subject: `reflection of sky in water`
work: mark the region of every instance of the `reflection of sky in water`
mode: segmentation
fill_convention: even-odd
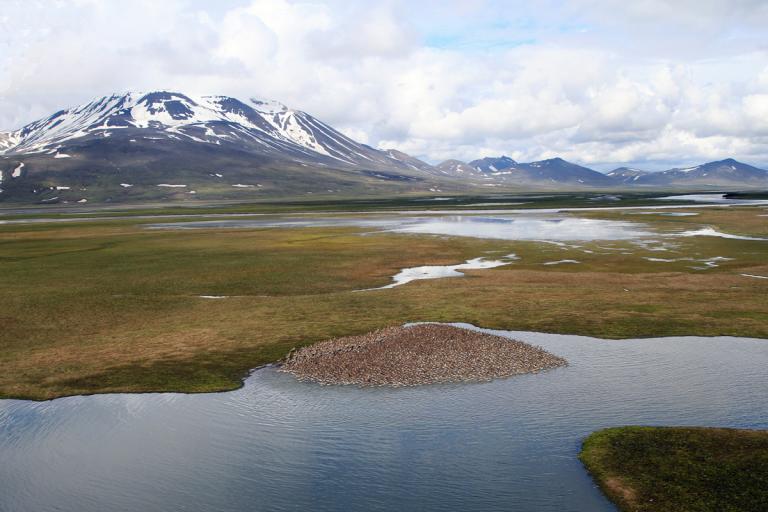
[[[511,240],[620,240],[652,236],[646,225],[632,222],[564,217],[545,216],[534,214],[482,216],[459,215],[447,216],[408,216],[344,218],[324,217],[309,219],[240,219],[178,223],[153,224],[149,227],[156,229],[252,228],[329,227],[356,227],[378,229],[392,232],[446,235]]]
[[[677,201],[686,200],[695,204],[643,206],[574,207],[515,209],[454,209],[404,210],[389,211],[393,215],[447,214],[451,215],[466,214],[499,214],[503,215],[514,214],[558,214],[566,212],[609,211],[623,210],[627,211],[643,209],[666,209],[720,207],[727,205],[768,205],[768,200],[754,199],[728,199],[722,194],[689,194],[681,195],[649,198],[649,200],[672,200]],[[137,220],[151,219],[207,217],[212,218],[270,217],[274,214],[260,213],[211,213],[140,215],[133,216],[117,215],[106,217],[96,217],[80,216],[73,218],[44,217],[48,214],[55,212],[46,208],[46,212],[39,209],[6,210],[5,215],[26,214],[40,214],[40,217],[32,218],[0,220],[0,224],[9,224],[77,222],[129,219]],[[191,223],[186,227],[248,227],[248,220],[244,223],[210,222],[203,221],[198,223]],[[467,207],[490,206],[507,206],[527,204],[528,203],[468,203]],[[180,229],[185,227],[176,223],[155,224],[149,227],[169,229]],[[289,214],[298,217],[319,215],[311,212],[296,212]],[[364,212],[338,212],[344,215],[364,215]],[[274,227],[274,221],[265,220],[260,224]],[[57,213],[68,213],[77,214],[77,209],[70,209],[69,211],[61,210]],[[295,226],[308,225],[304,221],[290,222]],[[526,196],[530,199],[553,196]],[[309,221],[309,225],[317,225],[313,221]],[[99,212],[95,209],[93,215]]]
[[[395,275],[391,284],[384,286],[361,291],[393,288],[413,281],[420,280],[460,277],[464,276],[462,270],[473,270],[493,268],[510,264],[514,260],[518,259],[515,254],[506,255],[503,260],[487,260],[483,258],[475,258],[461,264],[441,266],[424,266],[405,268]]]
[[[672,200],[679,201],[683,200],[705,203],[732,204],[737,205],[742,204],[757,205],[768,204],[768,200],[754,199],[725,198],[725,194],[686,194],[684,195],[677,195],[653,198],[657,200]]]
[[[692,212],[665,212],[656,210],[658,211],[640,212],[628,212],[629,214],[634,215],[656,215],[673,217],[677,217],[698,216],[700,213]]]
[[[624,424],[717,426],[768,429],[768,373],[768,345],[765,340],[691,337],[609,341],[586,337],[514,332],[501,333],[544,348],[569,360],[569,366],[544,373],[469,385],[443,385],[396,389],[323,386],[298,381],[271,368],[256,371],[239,390],[217,394],[118,394],[68,398],[42,403],[0,399],[0,510],[84,512],[286,510],[339,511],[443,510],[590,511],[612,511],[577,459],[581,439],[596,429]]]
[[[645,229],[644,225],[628,222],[577,218],[571,217],[556,218],[518,217],[468,217],[457,216],[426,220],[392,229],[396,232],[450,235],[483,238],[513,240],[563,240],[567,241],[586,240],[622,240],[654,235]]]

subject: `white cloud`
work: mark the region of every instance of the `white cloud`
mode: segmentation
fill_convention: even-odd
[[[433,161],[451,157],[466,159],[503,152],[523,161],[557,155],[599,167],[622,162],[654,167],[730,156],[768,165],[768,53],[762,24],[768,20],[768,8],[759,1],[642,0],[628,4],[612,0],[572,0],[564,5],[548,2],[532,6],[522,1],[449,2],[392,0],[371,5],[339,0],[232,0],[216,5],[195,0],[73,1],[54,2],[5,1],[0,19],[0,127],[14,128],[66,106],[115,91],[163,89],[275,99],[307,111],[357,139],[375,145],[398,148]]]

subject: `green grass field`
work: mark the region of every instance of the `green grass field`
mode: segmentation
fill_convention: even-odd
[[[768,431],[756,431],[706,428],[664,427],[620,427],[599,431],[589,436],[584,442],[580,458],[605,493],[623,512],[739,512],[768,510]]]
[[[74,394],[125,391],[210,391],[236,388],[249,369],[281,358],[290,348],[336,336],[357,334],[381,327],[412,321],[470,322],[483,327],[592,335],[607,339],[675,335],[735,335],[768,338],[768,280],[743,277],[742,273],[768,275],[768,242],[701,237],[674,238],[674,248],[662,253],[629,241],[593,242],[560,246],[544,243],[379,233],[353,228],[146,230],[146,219],[103,220],[84,222],[0,225],[1,294],[0,299],[0,396],[45,399]],[[630,215],[621,211],[583,212],[582,216],[643,222],[664,233],[710,225],[728,233],[768,236],[765,208],[701,209],[696,217]],[[493,258],[512,253],[521,258],[506,267],[468,272],[468,277],[416,282],[389,290],[358,292],[354,290],[384,285],[402,268],[428,264],[455,264],[474,257]],[[730,258],[707,270],[693,269],[713,257]],[[544,266],[544,262],[575,258],[580,264]],[[646,260],[659,256],[670,259],[691,258],[670,263]],[[204,299],[201,295],[228,296],[222,299]]]

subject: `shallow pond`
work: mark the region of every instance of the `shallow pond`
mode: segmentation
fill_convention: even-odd
[[[0,511],[265,511],[288,510],[337,511],[362,510],[603,511],[614,510],[596,488],[576,458],[582,437],[599,428],[621,424],[697,425],[768,429],[768,341],[738,338],[674,338],[610,341],[584,337],[490,331],[534,343],[569,360],[570,366],[543,373],[478,384],[393,389],[320,386],[299,381],[270,367],[253,372],[242,389],[227,393],[194,395],[160,394],[72,397],[41,403],[13,400],[0,400]]]
[[[768,204],[768,200],[760,199],[743,199],[726,197],[726,194],[718,193],[711,193],[707,194],[686,194],[653,198],[659,200],[690,201],[698,203],[714,203],[738,205],[764,205]]]
[[[154,224],[148,227],[155,229],[265,228],[318,227],[358,227],[390,232],[441,235],[510,240],[621,240],[653,236],[645,224],[626,221],[601,220],[527,212],[523,214],[499,215],[433,215],[411,216],[394,215],[371,217],[334,217],[255,219],[237,219]]]
[[[474,270],[494,268],[507,265],[519,258],[514,254],[510,254],[499,260],[487,260],[483,258],[476,258],[468,260],[463,264],[436,266],[434,265],[404,268],[397,274],[393,276],[393,282],[387,285],[375,288],[359,290],[357,291],[366,291],[386,289],[392,288],[406,284],[413,281],[457,277],[464,277],[463,270]]]

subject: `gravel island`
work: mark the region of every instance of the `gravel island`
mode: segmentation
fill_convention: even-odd
[[[458,382],[479,382],[521,374],[534,373],[566,365],[566,361],[540,348],[516,340],[447,325],[433,324],[419,324],[407,327],[390,327],[362,335],[337,338],[311,345],[289,353],[280,369],[301,379],[328,385],[389,386],[395,387]]]

